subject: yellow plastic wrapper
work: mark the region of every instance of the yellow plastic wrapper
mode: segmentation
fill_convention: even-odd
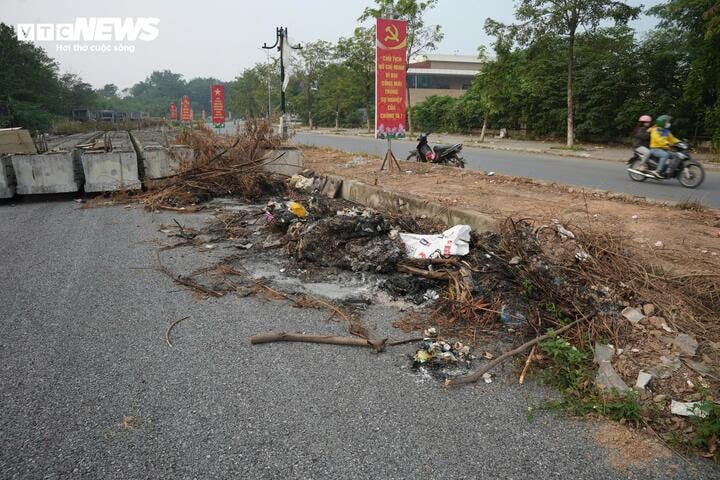
[[[306,210],[302,205],[296,202],[290,202],[288,205],[288,210],[293,213],[296,217],[300,218],[304,218],[306,217],[308,212]]]
[[[425,350],[421,350],[423,349],[417,351],[415,357],[415,361],[418,363],[425,363],[433,358],[433,356]]]

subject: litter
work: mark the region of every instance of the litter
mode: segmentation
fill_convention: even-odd
[[[694,417],[704,418],[707,416],[707,412],[699,408],[703,402],[682,402],[674,400],[671,400],[671,404],[670,407],[671,413],[679,416]]]
[[[483,374],[482,377],[485,383],[488,384],[492,383],[492,376],[491,374],[486,372],[486,373]]]
[[[591,258],[589,254],[582,250],[577,252],[576,251],[575,257],[577,260],[583,262],[588,260]]]
[[[437,366],[463,364],[468,367],[472,359],[470,353],[470,347],[456,341],[452,346],[449,342],[440,339],[436,340],[426,338],[421,343],[418,349],[413,356],[413,361],[416,366],[430,364]]]
[[[293,213],[296,217],[300,218],[304,218],[306,217],[308,213],[306,209],[300,204],[298,203],[293,201],[288,203],[288,210]]]
[[[456,225],[440,234],[432,235],[423,235],[403,233],[399,234],[402,242],[405,247],[406,253],[409,258],[422,259],[429,259],[456,255],[463,256],[469,254],[469,247],[471,227],[468,225]]]
[[[646,318],[644,314],[639,310],[635,308],[630,307],[626,307],[621,313],[623,317],[630,321],[634,325],[639,323]]]
[[[641,370],[638,374],[637,380],[636,381],[635,388],[639,389],[644,390],[647,385],[651,380],[654,376],[650,373],[645,372]]]
[[[439,294],[434,290],[430,289],[425,292],[424,297],[425,301],[434,301],[440,298]]]
[[[312,178],[305,177],[301,175],[294,175],[290,177],[288,182],[290,187],[300,191],[310,192],[313,188],[314,179]]]
[[[682,354],[690,356],[694,356],[698,347],[698,343],[695,338],[686,334],[682,333],[677,335],[674,339],[671,339],[670,343],[679,350]]]
[[[614,389],[621,393],[629,390],[629,388],[613,368],[611,364],[611,360],[614,353],[614,348],[609,345],[603,345],[595,343],[595,353],[594,362],[598,364],[598,370],[595,381],[599,387],[610,389]]]
[[[672,332],[672,330],[667,324],[664,318],[656,316],[652,316],[648,318],[648,323],[654,327],[658,329],[661,329],[667,332]]]
[[[650,373],[660,379],[668,378],[676,371],[682,366],[681,362],[678,356],[673,356],[669,357],[664,355],[660,357],[660,362],[650,369]]]

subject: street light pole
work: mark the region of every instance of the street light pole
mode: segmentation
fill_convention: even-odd
[[[276,27],[276,41],[273,45],[269,46],[265,42],[261,48],[268,50],[275,48],[280,52],[280,70],[281,92],[281,109],[282,113],[280,129],[283,136],[287,138],[287,124],[286,111],[285,88],[285,76],[284,53],[288,39],[288,31],[286,27]],[[289,44],[287,45],[290,49],[297,50],[302,48],[299,44],[294,46]]]

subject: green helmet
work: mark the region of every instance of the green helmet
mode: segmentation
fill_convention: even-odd
[[[664,127],[666,123],[671,121],[672,117],[668,115],[662,115],[658,117],[657,117],[655,121],[655,125],[659,127]]]

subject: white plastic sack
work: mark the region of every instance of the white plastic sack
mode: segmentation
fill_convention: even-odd
[[[456,225],[440,234],[430,235],[424,235],[400,233],[400,238],[404,245],[408,257],[419,259],[435,258],[441,256],[445,257],[453,255],[463,256],[469,253],[469,247],[471,227],[468,225]]]

